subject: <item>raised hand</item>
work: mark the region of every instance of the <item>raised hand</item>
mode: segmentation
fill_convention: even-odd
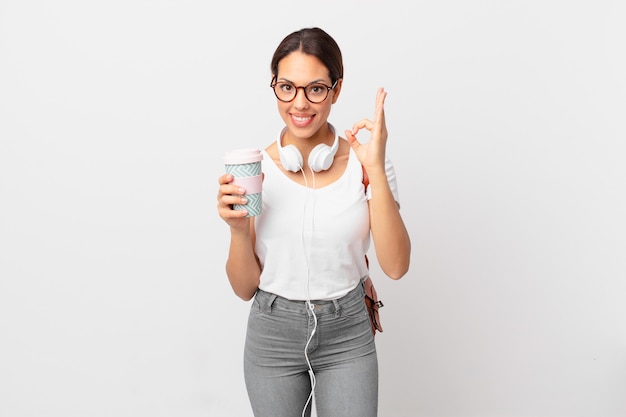
[[[384,169],[386,145],[388,134],[385,122],[384,107],[384,103],[387,93],[382,87],[378,89],[376,97],[376,104],[374,116],[374,121],[367,119],[362,119],[354,124],[352,130],[345,130],[346,138],[357,155],[358,158],[367,170]],[[361,143],[356,136],[361,129],[367,129],[370,133],[370,140],[366,143]]]

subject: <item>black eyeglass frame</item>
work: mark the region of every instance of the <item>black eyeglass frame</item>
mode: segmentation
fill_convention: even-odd
[[[314,104],[318,104],[324,102],[328,97],[329,92],[335,88],[338,83],[338,79],[334,82],[332,86],[327,86],[326,84],[319,82],[312,82],[304,86],[297,86],[290,82],[283,82],[281,83],[292,85],[295,89],[295,93],[292,99],[288,100],[284,100],[280,98],[276,92],[275,87],[279,82],[275,78],[271,80],[270,86],[274,94],[279,101],[286,103],[292,102],[297,96],[298,89],[302,89],[304,93],[306,99],[310,102]],[[306,88],[312,85],[318,85],[322,86],[326,88],[326,94],[322,100],[318,101],[313,101],[308,97]]]

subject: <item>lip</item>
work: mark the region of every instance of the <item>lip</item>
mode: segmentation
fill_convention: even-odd
[[[313,115],[299,115],[291,113],[290,116],[292,121],[295,126],[300,127],[306,127],[312,123],[315,116]]]

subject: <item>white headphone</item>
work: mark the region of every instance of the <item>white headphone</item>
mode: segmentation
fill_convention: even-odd
[[[313,171],[318,172],[328,170],[332,164],[339,145],[338,137],[333,126],[329,123],[330,130],[336,135],[332,147],[325,144],[319,144],[313,148],[309,155],[308,162],[309,166]],[[280,133],[277,141],[277,145],[281,163],[284,168],[289,171],[298,172],[303,169],[303,158],[301,153],[295,145],[288,145],[282,148],[281,141],[285,128],[283,128]]]

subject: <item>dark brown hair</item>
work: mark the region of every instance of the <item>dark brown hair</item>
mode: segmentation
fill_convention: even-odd
[[[297,51],[301,51],[306,54],[314,56],[322,62],[328,70],[330,78],[332,83],[343,77],[343,68],[342,55],[339,47],[335,40],[327,33],[320,28],[315,27],[311,28],[306,28],[293,32],[284,38],[277,48],[272,58],[271,65],[271,69],[273,77],[278,76],[278,65],[281,60],[293,52]]]

